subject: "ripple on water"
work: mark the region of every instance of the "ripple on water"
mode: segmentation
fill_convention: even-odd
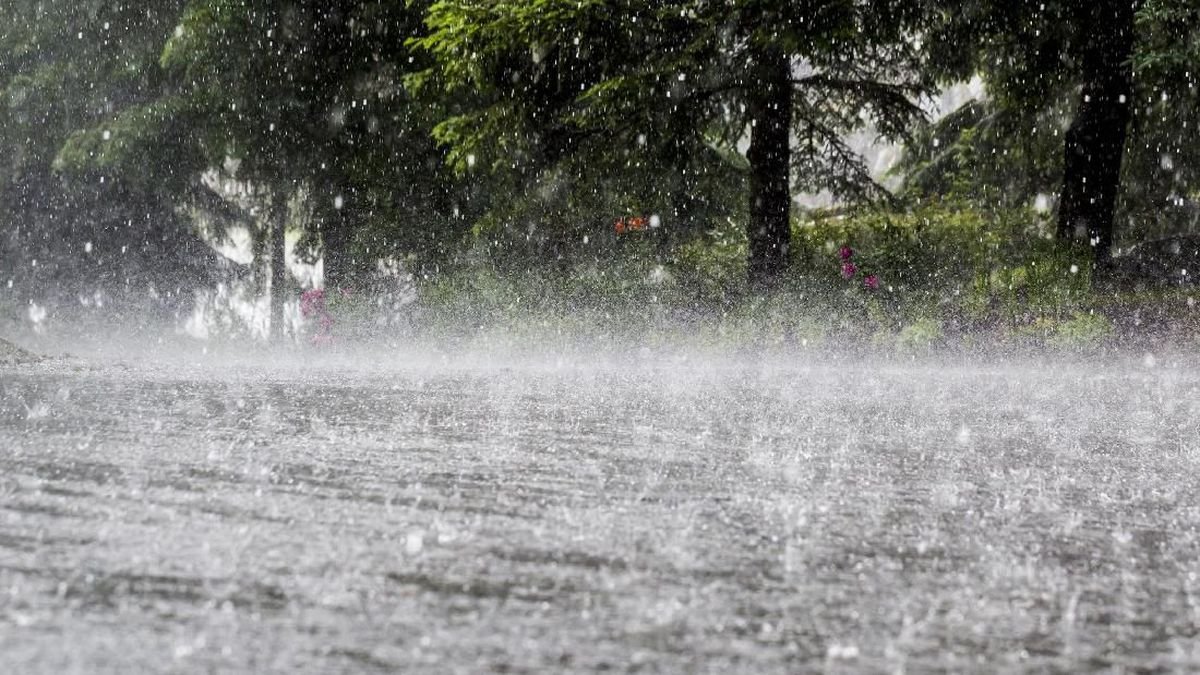
[[[0,385],[0,669],[16,672],[153,668],[230,671],[359,670],[658,670],[681,671],[912,670],[1154,668],[1197,669],[1200,487],[1196,372],[1153,378],[1138,370],[1016,367],[941,369],[780,363],[768,368],[532,369],[300,374],[283,372],[150,373],[138,370],[7,369]]]

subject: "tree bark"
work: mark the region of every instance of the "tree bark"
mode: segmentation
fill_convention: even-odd
[[[337,187],[325,197],[319,207],[319,213],[322,248],[323,276],[325,288],[330,291],[340,288],[350,288],[353,263],[350,253],[350,247],[352,235],[351,212],[352,208],[350,191],[339,181],[333,184]]]
[[[1132,82],[1131,59],[1134,43],[1134,16],[1136,9],[1131,0],[1099,0],[1091,10],[1092,25],[1085,29],[1086,40],[1081,57],[1083,83],[1076,114],[1065,136],[1063,183],[1059,201],[1057,235],[1061,241],[1086,242],[1092,247],[1095,265],[1103,266],[1108,260],[1114,236],[1114,212],[1129,121]]]
[[[788,265],[790,240],[790,133],[792,114],[790,61],[785,53],[775,48],[768,47],[760,50],[756,56],[747,95],[748,109],[752,123],[750,144],[747,155],[750,166],[750,184],[748,233],[749,245],[748,278],[751,288],[756,291],[766,291],[776,287]]]
[[[284,336],[284,307],[287,291],[286,240],[286,227],[288,212],[286,194],[278,194],[273,198],[270,216],[270,263],[271,267],[270,282],[270,318],[269,330],[271,340],[281,340]]]

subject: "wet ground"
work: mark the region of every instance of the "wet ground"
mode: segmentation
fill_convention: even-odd
[[[282,367],[37,364],[0,367],[0,672],[561,672],[568,671],[725,672],[1200,669],[1200,371],[1159,359],[1110,364],[909,365],[775,359],[701,362],[681,358],[621,365],[321,364]]]

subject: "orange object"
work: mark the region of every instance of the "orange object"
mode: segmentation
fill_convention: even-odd
[[[643,216],[619,217],[614,223],[615,232],[619,235],[624,234],[628,232],[649,230],[650,220]]]

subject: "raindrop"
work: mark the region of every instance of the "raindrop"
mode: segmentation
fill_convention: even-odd
[[[844,645],[835,643],[830,645],[827,651],[828,658],[835,660],[853,660],[858,658],[860,653],[859,648],[854,644]]]
[[[418,554],[423,550],[424,540],[424,532],[421,530],[415,530],[408,533],[405,538],[404,550],[407,555],[414,555]]]

